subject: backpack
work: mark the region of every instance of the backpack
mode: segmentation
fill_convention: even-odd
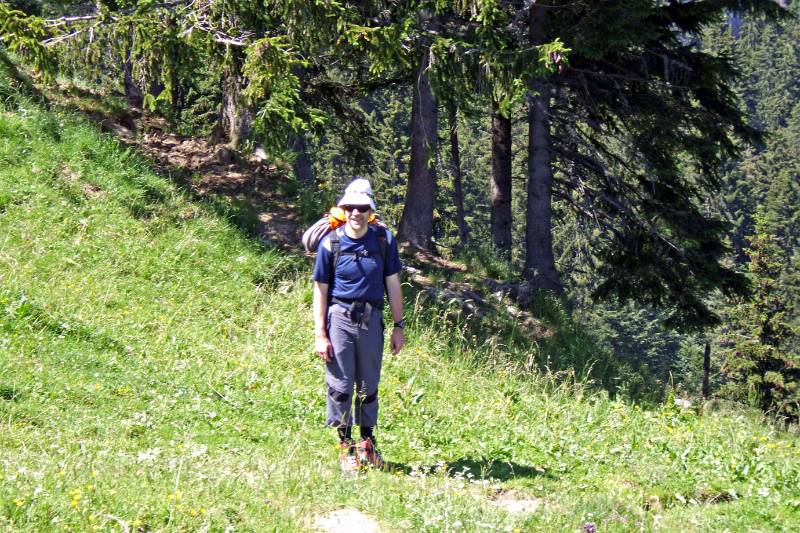
[[[321,218],[304,232],[301,240],[306,251],[310,253],[315,253],[324,237],[329,233],[333,232],[330,237],[331,249],[333,253],[333,266],[335,267],[341,254],[341,243],[337,229],[345,224],[346,220],[346,216],[343,209],[335,205]],[[387,231],[388,227],[380,218],[377,214],[373,213],[369,220],[369,224],[375,226],[378,232],[378,237],[381,249],[381,255],[384,265],[386,264],[387,242]]]
[[[309,253],[315,253],[322,239],[331,231],[345,224],[346,220],[346,216],[343,209],[339,207],[332,207],[329,212],[324,215],[315,223],[304,232],[301,240],[305,250]]]

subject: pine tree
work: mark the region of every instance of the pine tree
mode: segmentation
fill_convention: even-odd
[[[764,216],[757,216],[756,234],[749,238],[749,275],[753,288],[751,299],[737,299],[732,301],[727,323],[722,330],[720,341],[725,359],[724,371],[731,381],[722,392],[741,399],[747,399],[766,412],[774,414],[790,421],[797,421],[800,414],[800,356],[790,348],[797,345],[797,337],[800,332],[788,323],[788,306],[777,284],[782,265],[782,253],[774,234],[770,233]]]
[[[723,240],[726,224],[705,206],[721,185],[720,163],[737,155],[743,145],[760,141],[759,132],[747,124],[731,87],[737,75],[730,58],[705,52],[697,45],[701,29],[717,22],[728,8],[744,8],[777,16],[781,7],[771,2],[681,2],[655,3],[644,0],[635,2],[594,4],[563,2],[535,3],[548,14],[539,19],[546,41],[559,34],[571,52],[564,74],[547,77],[530,91],[541,113],[531,113],[534,135],[542,135],[529,160],[530,179],[528,231],[544,228],[552,218],[552,196],[560,199],[602,231],[593,241],[601,278],[595,292],[597,297],[615,296],[670,310],[669,324],[698,329],[717,321],[704,299],[716,289],[728,294],[745,291],[744,279],[721,261],[726,250]],[[552,278],[554,260],[546,229],[528,238],[529,273],[542,277],[541,287],[558,287],[561,280]]]

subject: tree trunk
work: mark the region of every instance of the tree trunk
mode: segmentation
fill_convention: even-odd
[[[143,102],[143,96],[142,91],[135,79],[133,75],[133,61],[131,52],[131,48],[130,44],[125,52],[125,58],[123,64],[123,87],[125,96],[129,104],[134,107],[141,107]]]
[[[462,175],[460,165],[460,149],[457,128],[458,124],[457,119],[457,108],[453,105],[448,106],[448,116],[451,150],[451,168],[453,176],[454,196],[453,200],[456,208],[456,218],[460,243],[463,247],[467,244],[469,237],[468,228],[466,224],[464,206],[464,199],[462,181]]]
[[[436,184],[435,158],[437,135],[437,104],[431,88],[427,71],[429,64],[428,50],[424,50],[413,88],[411,126],[411,159],[404,207],[399,227],[398,240],[425,250],[432,249],[433,216]]]
[[[512,238],[512,157],[511,134],[511,119],[500,115],[498,102],[492,100],[492,159],[490,228],[493,243],[500,256],[507,260],[511,258]]]
[[[234,149],[238,149],[241,143],[251,131],[252,114],[245,102],[242,94],[243,80],[239,58],[231,57],[224,70],[222,81],[222,99],[220,111],[220,118],[216,130],[211,136],[218,142],[223,138],[227,139],[229,146]]]
[[[315,178],[310,158],[309,159],[306,134],[303,132],[292,134],[289,140],[289,147],[295,155],[293,166],[293,170],[297,178],[302,185],[308,188],[315,186]],[[307,67],[294,66],[291,71],[299,79],[301,90],[301,97],[307,97],[306,87],[309,76]]]
[[[307,187],[311,187],[315,185],[315,178],[312,166],[311,161],[308,155],[306,138],[304,134],[300,133],[293,136],[291,143],[291,148],[296,156],[293,166],[294,173],[301,184]]]
[[[527,193],[525,277],[534,287],[552,292],[559,295],[564,293],[555,265],[552,244],[551,214],[552,192],[551,139],[548,113],[551,89],[545,78],[533,78],[529,84],[528,104],[529,112],[528,179]],[[532,45],[537,46],[544,42],[546,24],[546,10],[541,3],[535,3],[529,13],[529,33]]]
[[[126,98],[129,104],[134,107],[141,107],[143,102],[143,96],[141,90],[133,78],[133,65],[129,57],[123,64],[123,85]]]

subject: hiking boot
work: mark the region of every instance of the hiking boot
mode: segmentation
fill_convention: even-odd
[[[340,457],[339,455],[340,466],[342,473],[356,473],[359,469],[359,463],[355,451],[355,445],[354,441],[350,440],[348,441],[343,441],[339,443]]]
[[[356,447],[356,455],[359,465],[364,468],[368,466],[373,468],[382,469],[385,467],[385,463],[380,454],[375,448],[373,441],[369,438],[360,441]]]

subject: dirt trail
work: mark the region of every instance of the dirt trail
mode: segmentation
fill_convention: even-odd
[[[160,171],[176,171],[190,178],[186,182],[200,198],[211,195],[224,197],[236,203],[243,204],[257,213],[259,238],[265,243],[280,246],[297,246],[301,234],[299,218],[291,199],[283,197],[280,191],[280,184],[288,180],[285,174],[276,167],[257,155],[244,156],[233,151],[226,144],[213,144],[205,138],[181,137],[150,126],[145,133],[139,135],[131,142],[158,164]]]
[[[258,237],[266,244],[285,247],[297,247],[301,234],[300,221],[292,198],[285,197],[282,193],[289,179],[284,171],[267,161],[264,153],[244,155],[231,150],[226,144],[214,143],[203,137],[181,136],[169,133],[170,127],[163,118],[150,115],[137,108],[113,109],[104,104],[104,95],[64,84],[48,92],[47,97],[71,108],[79,110],[127,145],[135,147],[153,161],[154,170],[177,180],[188,187],[199,197],[221,197],[256,213]]]

